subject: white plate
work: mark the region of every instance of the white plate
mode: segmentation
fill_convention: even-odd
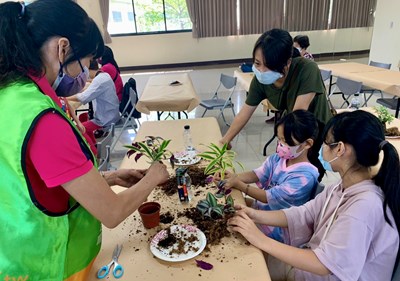
[[[400,137],[400,136],[385,136],[386,139],[399,139]]]
[[[201,159],[201,157],[198,157],[195,153],[192,155],[191,155],[186,152],[178,152],[174,154],[175,160],[175,164],[179,166],[187,166],[197,164]]]
[[[167,230],[165,229],[159,232],[155,235],[151,241],[150,246],[150,251],[158,258],[165,261],[176,262],[184,261],[192,258],[200,254],[204,249],[206,245],[206,238],[204,233],[200,230],[194,226],[188,225],[174,225],[170,226],[171,233],[177,234],[178,238],[183,231],[183,235],[188,235],[193,234],[197,237],[198,241],[189,242],[185,242],[185,246],[184,246],[186,253],[178,254],[176,253],[170,254],[171,250],[177,247],[177,243],[165,249],[158,246],[159,241],[163,240],[167,235]],[[194,247],[199,249],[196,251],[188,250],[190,246]]]

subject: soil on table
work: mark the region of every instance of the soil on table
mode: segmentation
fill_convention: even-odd
[[[199,248],[192,245],[199,240],[195,235],[191,233],[189,234],[181,230],[176,233],[172,233],[170,227],[166,229],[167,236],[166,234],[165,238],[159,241],[158,246],[160,248],[167,249],[170,256],[174,254],[186,254],[191,251],[196,252]]]
[[[167,212],[160,215],[160,222],[164,224],[168,224],[172,222],[175,218],[174,215],[171,214],[170,211]]]
[[[385,136],[400,136],[400,132],[398,128],[396,127],[390,127],[392,128],[387,128],[385,131]]]
[[[206,186],[206,181],[207,175],[204,175],[204,167],[198,167],[197,165],[193,165],[193,166],[188,167],[188,173],[191,179],[191,185],[194,186]],[[167,196],[171,196],[177,193],[178,192],[177,179],[175,175],[171,175],[167,182],[162,185],[161,184],[161,189],[164,191]]]
[[[207,249],[209,245],[216,245],[220,243],[222,238],[231,236],[231,234],[227,228],[227,221],[231,216],[227,215],[223,218],[213,219],[207,217],[203,217],[201,213],[197,209],[193,207],[194,208],[189,208],[178,214],[178,216],[185,216],[193,221],[194,225],[202,231],[205,235],[207,239]]]

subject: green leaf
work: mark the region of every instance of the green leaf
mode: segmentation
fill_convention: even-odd
[[[224,194],[220,193],[216,193],[215,196],[216,198],[220,198],[224,197]]]
[[[139,142],[138,141],[138,145],[145,151],[142,152],[148,156],[148,157],[152,159],[153,152],[152,154],[152,152],[145,143]]]
[[[229,205],[233,207],[234,205],[234,201],[232,196],[230,194],[226,199],[226,204]]]
[[[206,199],[209,203],[210,207],[213,207],[217,206],[217,200],[216,198],[212,193],[208,192],[206,198]]]
[[[217,207],[213,207],[211,210],[221,216],[223,216],[223,214],[224,214],[222,209]]]

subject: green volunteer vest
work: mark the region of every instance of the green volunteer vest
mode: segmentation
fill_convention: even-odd
[[[9,280],[83,280],[100,248],[101,240],[101,224],[93,216],[71,199],[69,210],[61,214],[53,214],[46,210],[35,200],[27,174],[25,161],[27,145],[34,127],[41,116],[49,112],[65,117],[70,123],[85,154],[97,165],[85,141],[76,128],[52,99],[42,93],[32,81],[26,81],[12,84],[0,90],[0,220],[0,281],[8,276]]]

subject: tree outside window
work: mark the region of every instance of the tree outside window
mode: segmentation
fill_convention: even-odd
[[[185,0],[110,0],[109,18],[108,29],[109,33],[113,35],[120,34],[132,34],[155,33],[171,32],[191,30],[192,24],[188,12]],[[121,20],[116,19],[114,15],[116,13],[121,13]]]

